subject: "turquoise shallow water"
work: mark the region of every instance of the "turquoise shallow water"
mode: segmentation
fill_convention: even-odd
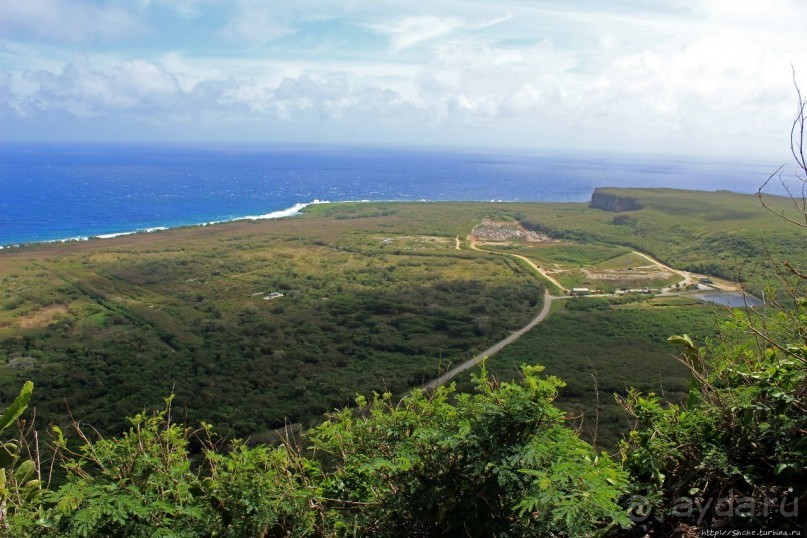
[[[586,156],[344,147],[234,146],[7,145],[0,148],[0,245],[112,234],[155,228],[204,223],[272,213],[317,200],[425,200],[586,201],[596,187],[663,187],[754,192],[776,166],[769,163],[748,164]]]

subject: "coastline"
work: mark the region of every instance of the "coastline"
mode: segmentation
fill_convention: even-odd
[[[612,157],[605,159],[576,155],[423,151],[389,148],[372,152],[364,148],[241,148],[205,146],[181,148],[147,144],[140,146],[26,146],[3,149],[4,167],[0,174],[4,189],[0,219],[0,250],[44,243],[84,241],[224,222],[292,216],[314,198],[336,202],[368,200],[375,202],[443,201],[588,202],[593,189],[614,185],[623,188],[656,188],[663,184],[681,189],[732,190],[749,194],[756,193],[759,175],[769,176],[766,164],[738,167],[736,163],[686,161]]]
[[[39,239],[0,244],[0,252],[39,245],[80,242],[95,240],[111,239],[131,235],[153,233],[175,229],[201,227],[243,221],[253,221],[285,218],[300,215],[305,208],[314,205],[324,204],[413,202],[422,203],[461,203],[466,202],[509,203],[586,203],[573,200],[526,200],[497,198],[476,200],[470,199],[457,199],[397,198],[330,200],[321,200],[316,198],[309,202],[298,202],[289,207],[261,214],[238,216],[219,220],[180,222],[167,225],[160,225],[119,232],[106,232],[49,239]],[[596,187],[593,194],[605,189],[652,191],[666,188],[652,187]],[[750,194],[723,189],[716,191],[702,191],[707,193],[716,192],[726,192],[742,196],[753,196]],[[669,189],[676,191],[698,192],[692,189]],[[769,195],[775,197],[779,195]]]
[[[295,216],[299,215],[304,208],[313,205],[332,203],[348,203],[352,201],[337,202],[315,199],[311,202],[297,203],[288,208],[258,215],[250,215],[221,220],[184,224],[173,226],[159,226],[139,229],[130,231],[105,233],[92,235],[84,235],[37,241],[20,242],[0,245],[0,251],[9,250],[42,244],[82,242],[92,240],[102,240],[138,234],[154,233],[167,230],[188,227],[201,227],[232,222],[276,219]]]
[[[396,200],[392,199],[374,200],[367,199],[355,200],[339,200],[335,201],[314,199],[313,201],[297,203],[287,208],[263,214],[234,217],[229,219],[180,224],[169,226],[158,226],[128,231],[75,236],[53,239],[29,241],[14,243],[0,244],[0,251],[9,250],[45,244],[83,242],[93,240],[102,240],[138,234],[145,234],[189,227],[202,227],[241,221],[251,221],[276,219],[297,216],[301,214],[303,209],[312,205],[357,203],[412,202],[424,203],[435,202],[435,200],[421,199],[414,200],[408,199]],[[492,203],[517,203],[517,200],[492,199],[482,201]],[[453,200],[450,202],[463,202],[463,200]],[[477,202],[474,200],[464,200],[470,202]]]

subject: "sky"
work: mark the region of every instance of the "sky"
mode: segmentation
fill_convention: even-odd
[[[513,148],[547,151],[646,153],[737,158],[758,157],[783,160],[789,150],[789,133],[798,102],[793,82],[793,68],[807,93],[807,3],[802,0],[659,0],[464,0],[341,0],[0,0],[0,142],[32,141],[328,143]]]

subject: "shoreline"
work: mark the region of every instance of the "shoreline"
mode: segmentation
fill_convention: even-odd
[[[233,222],[277,219],[299,215],[304,208],[313,205],[333,203],[349,203],[353,201],[335,202],[315,199],[311,202],[297,203],[290,207],[283,209],[259,215],[250,215],[228,219],[176,225],[177,226],[159,226],[128,231],[75,236],[64,238],[21,242],[4,244],[0,245],[0,251],[9,250],[44,244],[83,242],[93,240],[103,240],[138,234],[146,234],[188,227],[202,227]],[[363,203],[371,200],[362,200]]]
[[[315,199],[313,201],[297,203],[287,208],[258,215],[250,215],[221,220],[217,220],[166,226],[158,226],[128,231],[104,233],[43,240],[38,240],[15,243],[0,244],[0,251],[11,250],[33,246],[60,243],[86,242],[92,240],[103,240],[132,235],[154,233],[188,227],[201,227],[243,221],[269,220],[297,216],[301,214],[303,209],[312,205],[358,203],[392,203],[401,202],[424,203],[439,202],[460,203],[464,202],[507,203],[517,203],[521,201],[500,199],[482,200],[454,200],[450,201],[421,199],[414,200],[410,199],[396,200],[392,199],[376,200],[365,199],[359,200],[339,200],[335,201]]]
[[[110,239],[131,235],[153,233],[182,228],[203,227],[213,225],[244,221],[251,221],[277,219],[300,215],[304,209],[312,205],[325,204],[366,203],[496,203],[575,203],[584,204],[592,198],[585,200],[529,200],[509,199],[451,200],[418,198],[390,199],[334,200],[321,200],[316,198],[309,202],[298,202],[289,207],[262,214],[239,216],[226,219],[196,222],[179,223],[165,226],[161,225],[119,232],[107,232],[50,239],[42,239],[0,244],[0,252],[28,247],[58,243],[68,243]],[[626,190],[654,190],[660,187],[596,187],[593,192],[603,188]],[[730,193],[745,196],[754,195],[733,191],[725,191]],[[671,189],[676,190],[698,192],[691,189]],[[705,192],[722,192],[718,191],[704,191]]]

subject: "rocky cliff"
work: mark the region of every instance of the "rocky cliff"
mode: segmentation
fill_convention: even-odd
[[[612,212],[621,212],[637,210],[643,207],[639,201],[633,198],[611,194],[603,191],[599,189],[595,189],[590,202],[590,207]]]

